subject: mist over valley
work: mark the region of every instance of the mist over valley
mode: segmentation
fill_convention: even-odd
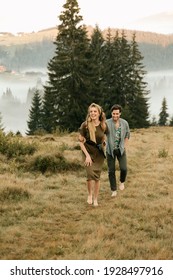
[[[149,97],[149,110],[151,119],[154,115],[158,120],[158,116],[160,112],[162,104],[163,99],[165,96],[167,103],[167,112],[169,113],[169,117],[173,117],[173,70],[161,70],[157,71],[152,71],[147,73],[146,77],[146,81],[148,84],[148,88],[150,92]]]
[[[21,73],[8,73],[0,74],[0,110],[2,118],[3,127],[5,132],[9,132],[11,131],[15,133],[19,131],[23,134],[25,134],[28,128],[27,125],[27,121],[29,117],[29,110],[31,105],[32,99],[32,95],[28,93],[33,89],[36,88],[43,92],[43,86],[46,82],[48,78],[47,76],[46,69],[41,68],[37,69],[25,69],[25,71]],[[161,108],[161,104],[164,97],[166,98],[167,102],[168,111],[170,118],[173,114],[173,70],[162,70],[158,71],[151,71],[147,73],[146,77],[146,81],[148,84],[148,88],[150,92],[149,96],[149,108],[150,118],[151,120],[154,116],[157,120]]]
[[[47,79],[47,77],[45,69],[29,69],[22,73],[8,73],[0,74],[0,111],[2,119],[2,124],[6,133],[11,131],[15,133],[19,131],[23,134],[25,134],[28,128],[27,125],[27,121],[29,117],[29,110],[31,106],[33,94],[34,89],[36,88],[43,92],[43,86]]]

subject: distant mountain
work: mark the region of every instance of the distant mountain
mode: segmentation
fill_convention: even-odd
[[[28,44],[32,43],[39,42],[43,41],[44,39],[49,40],[54,40],[57,34],[57,28],[55,27],[51,27],[53,28],[50,28],[36,32],[28,33],[20,32],[16,34],[1,32],[0,33],[0,46],[8,46],[17,45]]]
[[[173,34],[173,11],[169,12],[167,12],[156,14],[151,16],[145,17],[139,20],[135,21],[130,24],[129,23],[129,28],[132,29],[140,30],[144,31],[151,30],[154,32],[156,32],[162,34]]]
[[[39,32],[26,33],[22,33],[22,32],[15,35],[10,33],[5,33],[1,32],[0,35],[0,46],[8,46],[17,45],[28,44],[37,42],[41,42],[44,40],[48,40],[52,41],[55,40],[58,31],[56,27],[52,27],[44,30],[40,30]],[[166,46],[170,44],[173,44],[173,34],[171,35],[167,35],[143,31],[138,31],[132,28],[133,29],[124,29],[126,35],[128,40],[132,40],[132,35],[135,31],[136,35],[136,41],[140,43],[158,44],[164,46]],[[88,35],[90,36],[92,33],[94,27],[90,26],[87,26]],[[117,30],[121,33],[122,29],[112,28],[111,27],[112,35],[116,35],[115,34]],[[108,29],[103,29],[102,31],[105,38],[108,31]],[[153,25],[154,23],[154,17],[153,20]],[[143,21],[142,20],[141,25]],[[173,13],[172,16],[173,18]]]
[[[42,69],[47,69],[47,65],[51,58],[53,57],[55,49],[55,45],[53,43],[55,40],[58,33],[57,27],[53,27],[51,28],[38,31],[40,32],[24,33],[19,33],[15,35],[10,33],[0,33],[0,72],[3,71],[4,67],[9,71],[14,71],[20,72],[25,70]],[[173,35],[167,35],[149,32],[123,29],[126,36],[127,40],[131,41],[134,31],[136,35],[136,41],[142,54],[144,58],[143,62],[146,67],[146,71],[169,69],[173,69]],[[112,36],[116,35],[117,30],[121,36],[122,29],[111,28],[111,32]],[[94,27],[90,26],[87,26],[88,36],[90,37],[93,31]],[[108,33],[108,29],[104,29],[102,32],[105,39]]]

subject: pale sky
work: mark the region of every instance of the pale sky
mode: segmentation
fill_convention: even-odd
[[[80,8],[80,13],[83,17],[83,24],[95,26],[97,24],[102,29],[109,27],[128,29],[131,23],[138,19],[163,12],[173,12],[173,1],[169,0],[77,0]],[[56,26],[59,24],[58,17],[63,9],[62,6],[67,0],[4,0],[0,10],[0,32],[9,32],[13,33],[22,32],[36,32],[43,29]],[[149,32],[150,27],[147,27]]]

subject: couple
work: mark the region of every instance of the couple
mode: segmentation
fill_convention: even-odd
[[[98,104],[92,103],[89,107],[87,116],[85,121],[81,124],[79,131],[79,140],[83,158],[86,170],[87,178],[88,197],[87,201],[88,205],[93,203],[94,206],[98,206],[98,197],[100,185],[100,178],[101,172],[105,157],[107,158],[108,169],[108,173],[110,185],[112,192],[113,197],[117,195],[117,186],[115,170],[116,162],[116,158],[118,159],[120,170],[120,182],[119,189],[122,190],[124,189],[124,183],[126,178],[127,172],[127,167],[126,152],[125,150],[130,134],[129,126],[127,121],[121,118],[120,118],[122,109],[120,105],[116,104],[112,106],[111,111],[112,117],[107,120],[102,108]],[[106,148],[106,157],[104,152]],[[94,194],[93,191],[93,186],[94,188]]]

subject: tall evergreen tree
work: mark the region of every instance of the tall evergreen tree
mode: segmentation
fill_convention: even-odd
[[[86,110],[91,100],[89,93],[90,85],[90,76],[91,72],[88,57],[89,41],[87,34],[86,27],[80,24],[82,20],[82,16],[78,14],[80,10],[77,0],[66,0],[66,2],[63,6],[64,9],[59,17],[61,23],[58,27],[58,34],[54,43],[56,48],[54,57],[50,61],[48,64],[48,81],[45,87],[45,92],[43,100],[43,108],[44,116],[43,123],[44,127],[47,131],[51,132],[57,128],[72,131],[77,130],[81,122],[81,120],[85,118]]]
[[[135,40],[135,35],[132,39],[132,43],[129,43],[126,38],[124,30],[120,36],[117,30],[115,37],[112,39],[110,30],[109,29],[105,46],[104,67],[104,106],[107,116],[110,116],[110,109],[113,104],[118,103],[123,107],[123,112],[122,116],[127,119],[131,127],[146,127],[149,125],[148,118],[148,106],[146,97],[148,93],[146,89],[146,84],[143,79],[144,79],[145,72],[144,67],[141,62],[143,58],[139,51],[138,46]]]
[[[118,81],[117,73],[118,69],[118,60],[119,40],[119,35],[117,30],[115,38],[113,38],[111,33],[111,29],[109,28],[107,33],[106,40],[104,45],[102,61],[103,65],[103,78],[102,82],[103,98],[103,104],[105,112],[107,117],[110,117],[110,110],[112,106],[114,103],[118,103],[116,93],[117,95]]]
[[[143,57],[136,42],[136,36],[134,32],[131,44],[131,50],[128,63],[129,63],[128,67],[126,67],[127,72],[126,77],[126,107],[128,107],[129,116],[124,116],[128,121],[131,127],[134,128],[148,127],[149,126],[149,122],[148,117],[149,119],[148,104],[148,96],[149,92],[147,89],[147,84],[144,80],[146,72],[142,63]]]
[[[29,111],[29,120],[27,122],[29,130],[26,133],[26,134],[31,135],[35,134],[38,131],[43,128],[42,125],[42,101],[40,95],[39,90],[36,89],[32,100],[31,109]]]
[[[46,132],[51,133],[56,130],[57,126],[58,128],[58,123],[56,111],[57,105],[56,98],[56,94],[55,89],[53,92],[53,86],[52,88],[51,85],[45,87],[45,92],[43,98],[43,111],[42,122],[43,128]]]
[[[120,41],[118,45],[117,53],[118,57],[117,64],[117,75],[116,73],[118,83],[117,90],[116,94],[118,99],[117,98],[117,103],[122,104],[120,105],[124,108],[127,102],[127,97],[129,89],[129,83],[131,68],[131,64],[130,60],[131,54],[131,50],[130,45],[126,37],[124,30],[123,30],[120,38],[116,38],[115,44],[116,43],[117,45],[116,41]]]
[[[90,62],[92,74],[90,80],[90,95],[92,99],[92,102],[99,103],[97,104],[103,105],[103,90],[102,86],[103,82],[103,61],[102,61],[104,45],[105,39],[104,41],[103,35],[98,25],[96,25],[91,36],[89,52]]]
[[[159,115],[159,119],[158,123],[160,126],[164,126],[168,123],[167,122],[169,115],[167,112],[167,102],[165,96],[162,101],[161,111],[160,111]]]

